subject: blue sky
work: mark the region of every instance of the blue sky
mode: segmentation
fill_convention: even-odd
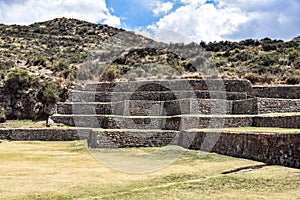
[[[166,14],[173,12],[177,9],[184,5],[180,0],[175,0],[171,1],[165,0],[160,1],[150,0],[106,0],[107,7],[109,8],[111,13],[120,17],[122,22],[121,27],[128,29],[134,29],[142,27],[146,27],[149,25],[153,24]],[[153,11],[156,2],[160,2],[161,4],[170,2],[173,4],[171,8],[164,13],[163,11],[157,15]],[[214,0],[210,0],[206,0],[206,4],[218,5]]]
[[[53,19],[59,17],[64,17],[75,18],[97,23],[104,23],[113,26],[127,29],[128,30],[136,30],[140,33],[150,36],[155,36],[148,34],[147,27],[157,32],[155,38],[164,41],[166,38],[172,42],[176,33],[185,37],[177,37],[176,41],[185,40],[182,38],[187,38],[191,41],[199,42],[200,41],[239,40],[249,38],[253,38],[258,39],[266,37],[289,40],[296,36],[300,35],[300,0],[0,0],[0,23],[9,24],[26,24]]]
[[[161,14],[159,15],[155,15],[150,7],[150,3],[154,1],[142,0],[106,0],[107,6],[110,10],[111,13],[120,17],[122,22],[122,27],[128,29],[134,29],[138,27],[145,27],[158,21],[162,16]],[[178,4],[174,4],[174,7],[169,11],[173,11],[181,5],[180,3],[176,3]]]

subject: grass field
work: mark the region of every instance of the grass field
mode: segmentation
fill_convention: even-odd
[[[241,168],[261,165],[262,163],[247,160],[228,157],[210,153],[205,156],[198,156],[204,154],[194,151],[184,151],[179,147],[173,147],[168,150],[170,155],[175,151],[182,151],[182,156],[170,165],[154,172],[134,174],[115,170],[95,159],[80,141],[64,142],[13,142],[3,141],[0,145],[0,199],[23,199],[27,200],[32,199],[116,199],[300,199],[300,170],[278,166],[267,166],[257,169],[247,169],[232,173],[224,174],[221,173]],[[123,157],[114,157],[122,160],[126,160],[135,156],[145,155],[161,148],[142,148],[138,149],[97,150],[97,154],[104,157],[123,155]],[[145,158],[144,163],[152,163]],[[159,159],[158,153],[155,158]]]

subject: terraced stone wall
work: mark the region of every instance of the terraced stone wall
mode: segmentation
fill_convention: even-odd
[[[231,114],[256,114],[258,113],[258,109],[257,98],[247,98],[249,99],[245,99],[232,101],[232,109]]]
[[[90,131],[89,129],[79,129],[81,130],[73,129],[65,129],[61,128],[57,129],[49,128],[32,128],[28,129],[24,128],[20,129],[9,129],[5,128],[5,129],[1,128],[0,131],[0,140],[24,141],[68,141],[77,140],[85,138],[88,138]]]
[[[82,85],[75,85],[74,89],[79,90],[92,91],[113,92],[136,91],[158,91],[181,90],[219,90],[217,91],[223,90],[229,92],[243,92],[252,93],[252,88],[251,84],[248,80],[220,79],[206,79],[208,80],[200,79],[193,79],[189,80],[185,79],[179,79],[175,80],[160,80],[144,81],[122,82],[106,82]]]
[[[234,127],[240,127],[251,126],[253,123],[253,118],[248,116],[225,117],[221,116],[160,116],[153,116],[149,117],[145,116],[126,117],[122,116],[83,116],[76,116],[69,115],[65,116],[58,116],[52,117],[56,122],[78,127],[88,127],[110,129],[152,129],[175,130],[181,130],[203,128],[211,128]]]
[[[182,141],[186,138],[190,137],[189,134],[195,134],[195,138],[192,144],[188,147],[189,149],[209,151],[231,156],[250,159],[263,162],[272,165],[280,165],[297,168],[300,168],[300,133],[255,133],[251,132],[247,133],[225,132],[220,133],[208,132],[199,132],[193,133],[187,132],[183,132],[181,136]],[[205,142],[205,139],[208,135],[212,138],[217,138],[215,145],[209,144],[209,142]],[[185,145],[182,142],[181,145]]]
[[[257,116],[253,118],[253,122],[252,126],[257,127],[272,127],[289,128],[300,128],[300,117],[299,115],[283,116],[278,116],[274,115],[276,116]]]
[[[246,158],[263,162],[273,165],[281,165],[291,167],[300,168],[300,132],[280,133],[263,133],[245,132],[241,133],[228,131],[224,132],[203,132],[199,131],[195,132],[187,131],[170,131],[166,130],[141,132],[137,131],[130,132],[125,130],[112,131],[84,129],[48,129],[0,129],[0,140],[47,141],[62,141],[77,140],[87,138],[89,147],[94,148],[109,148],[132,147],[143,147],[162,146],[170,144],[173,145],[179,145],[190,149],[208,151],[236,157]]]
[[[283,112],[281,113],[290,112],[300,112],[300,100],[298,99],[285,99],[267,98],[257,98],[257,105],[258,113],[278,113]]]
[[[298,85],[294,85],[296,86],[254,86],[252,96],[254,96],[264,98],[272,98],[291,99],[300,99],[300,86]]]
[[[158,147],[168,145],[170,144],[177,145],[178,141],[179,131],[169,131],[165,130],[157,132],[158,131],[149,131],[145,132],[117,130],[113,132],[104,130],[100,131],[94,130],[90,135],[88,140],[88,144],[90,148],[114,148],[137,147]]]

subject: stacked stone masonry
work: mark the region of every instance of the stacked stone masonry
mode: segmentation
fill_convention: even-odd
[[[267,164],[276,165],[280,165],[297,168],[300,168],[300,132],[290,133],[255,133],[251,132],[247,133],[225,132],[218,133],[210,132],[198,132],[194,133],[186,132],[182,132],[182,138],[187,137],[191,137],[190,134],[194,134],[194,139],[192,144],[187,148],[191,149],[215,152],[220,154],[243,158],[245,158],[263,162]],[[209,135],[214,138],[218,138],[215,144],[208,144],[205,139]]]
[[[290,167],[300,168],[300,141],[299,132],[283,133],[260,133],[248,132],[240,133],[227,131],[219,132],[204,132],[198,131],[194,132],[188,131],[150,131],[142,132],[129,130],[109,131],[105,130],[81,129],[0,129],[0,140],[53,141],[63,141],[78,140],[86,137],[90,148],[110,148],[133,147],[148,147],[170,145],[179,145],[190,149],[214,152],[226,155],[250,159],[259,161],[274,165],[282,165]],[[215,141],[207,140],[207,137],[215,138]]]
[[[207,128],[242,127],[254,126],[259,127],[271,127],[300,128],[300,114],[286,115],[260,115],[266,113],[299,112],[300,108],[300,86],[258,87],[253,87],[248,80],[222,80],[218,79],[206,80],[182,80],[146,81],[103,83],[91,83],[83,85],[75,85],[70,98],[67,102],[58,104],[58,114],[51,117],[56,122],[63,123],[71,126],[93,128],[88,137],[89,148],[145,147],[150,146],[163,146],[169,144],[181,145],[187,148],[209,150],[219,153],[262,161],[271,164],[281,164],[294,167],[299,167],[299,160],[296,155],[299,155],[299,147],[299,134],[297,133],[281,135],[282,134],[246,133],[240,134],[227,132],[223,132],[218,141],[212,149],[202,149],[201,140],[204,133],[200,132],[192,133],[192,130]],[[189,135],[190,145],[185,145],[186,135]],[[268,145],[271,149],[277,147],[273,152],[267,150]]]

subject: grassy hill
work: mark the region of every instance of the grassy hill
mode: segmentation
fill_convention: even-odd
[[[295,40],[286,42],[279,40],[273,40],[266,38],[259,40],[248,39],[238,42],[225,41],[195,44],[163,44],[127,31],[99,24],[94,24],[74,19],[61,18],[26,26],[10,25],[0,25],[0,83],[1,93],[0,102],[6,101],[9,96],[12,109],[11,114],[21,100],[28,107],[40,106],[43,114],[46,107],[60,100],[65,100],[74,80],[81,81],[116,81],[122,79],[131,80],[153,78],[157,79],[165,78],[198,77],[247,78],[254,84],[298,84],[300,80],[300,41]],[[28,118],[25,116],[19,116],[13,113],[11,118]],[[36,116],[32,112],[29,116]]]
[[[287,42],[280,40],[272,40],[268,38],[257,40],[250,39],[238,42],[233,42],[227,41],[193,44],[184,46],[175,44],[171,47],[134,34],[123,30],[99,24],[94,24],[79,20],[62,18],[26,26],[11,25],[13,26],[0,25],[0,71],[3,84],[9,70],[15,67],[27,69],[29,73],[38,76],[42,79],[53,78],[59,79],[60,81],[71,80],[78,69],[79,64],[84,62],[90,53],[96,48],[112,53],[112,49],[121,49],[132,48],[114,58],[110,58],[109,66],[114,70],[115,76],[101,78],[111,80],[119,77],[128,71],[133,69],[137,76],[142,75],[146,77],[156,75],[165,70],[163,67],[169,66],[176,69],[177,75],[181,76],[185,72],[195,72],[195,67],[202,72],[201,68],[209,68],[209,65],[215,65],[219,71],[218,76],[238,78],[246,78],[255,83],[271,83],[292,84],[299,83],[300,79],[300,42],[295,40]],[[193,63],[190,59],[196,57],[189,57],[187,54],[181,55],[175,50],[175,46],[178,49],[203,49],[208,53],[205,58],[206,62],[196,66],[192,67]],[[90,78],[88,72],[86,72],[86,79]],[[156,65],[164,65],[155,69]],[[148,65],[145,67],[141,69],[141,65]],[[134,49],[135,45],[139,47]],[[122,34],[126,34],[125,38]]]

